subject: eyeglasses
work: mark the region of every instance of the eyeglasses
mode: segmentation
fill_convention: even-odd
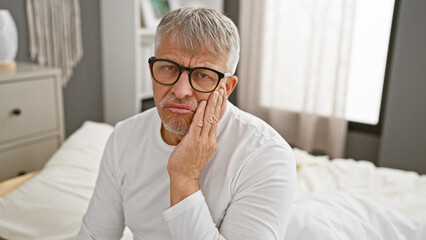
[[[210,68],[204,67],[198,67],[192,68],[181,66],[175,62],[167,59],[156,59],[155,57],[151,57],[148,61],[150,65],[151,73],[154,80],[158,83],[164,85],[172,85],[176,83],[179,79],[183,71],[185,70],[189,72],[189,80],[191,87],[195,90],[199,92],[205,93],[209,93],[215,90],[219,84],[221,79],[233,75],[230,73],[222,73],[216,70]]]

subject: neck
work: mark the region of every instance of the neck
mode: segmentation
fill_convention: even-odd
[[[185,135],[181,135],[173,133],[164,128],[163,124],[161,127],[161,134],[163,141],[167,143],[169,145],[175,146],[180,143],[180,142]]]

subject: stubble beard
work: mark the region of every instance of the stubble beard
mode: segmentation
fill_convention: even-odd
[[[178,121],[174,121],[176,122],[163,122],[163,125],[166,130],[174,134],[181,135],[185,135],[188,133],[190,124],[183,124]]]
[[[181,135],[186,135],[188,132],[192,121],[192,117],[187,121],[186,121],[184,116],[182,115],[176,115],[169,112],[172,116],[171,118],[167,119],[166,120],[167,116],[165,116],[161,117],[162,123],[165,129],[170,132],[174,134]],[[188,99],[177,99],[176,97],[172,96],[171,97],[165,98],[160,102],[160,108],[163,110],[168,111],[165,107],[166,104],[171,102],[176,103],[182,104],[191,105],[196,109],[198,104],[193,102]]]

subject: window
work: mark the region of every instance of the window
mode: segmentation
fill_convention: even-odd
[[[346,119],[350,121],[373,125],[377,124],[379,120],[381,102],[386,64],[395,0],[358,0],[356,6],[353,37],[349,69],[348,84],[346,100]]]

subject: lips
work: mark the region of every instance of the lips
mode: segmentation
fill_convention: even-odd
[[[165,104],[164,108],[168,109],[171,113],[176,114],[192,114],[195,112],[195,108],[193,106],[184,104],[172,103],[169,103]]]

